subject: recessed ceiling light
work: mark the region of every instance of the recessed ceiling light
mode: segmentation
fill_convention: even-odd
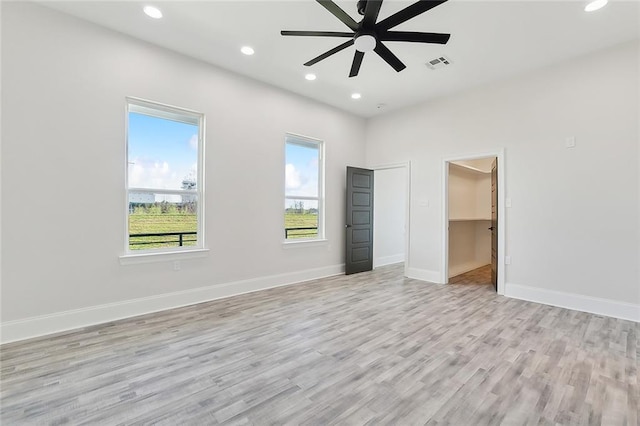
[[[153,6],[148,5],[143,8],[144,13],[150,17],[155,19],[159,19],[163,17],[163,15],[161,11],[157,8]]]
[[[305,79],[311,81],[315,80],[317,78],[315,74],[310,73],[305,75]]]
[[[361,94],[359,93],[353,93],[351,96],[352,99],[359,99],[361,98]]]
[[[255,52],[253,48],[249,46],[244,46],[241,48],[241,52],[246,55],[253,55]]]
[[[608,2],[608,0],[594,0],[586,5],[584,10],[587,12],[591,12],[600,9],[605,6]]]

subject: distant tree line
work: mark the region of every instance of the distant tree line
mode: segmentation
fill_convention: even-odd
[[[304,205],[304,201],[294,201],[292,205],[285,209],[286,214],[287,213],[296,214],[318,214],[318,209],[316,208],[310,208],[305,210]]]
[[[196,214],[197,210],[197,203],[193,202],[173,203],[165,201],[160,202],[148,203],[130,203],[129,208],[130,213],[135,214],[183,214],[187,215]]]

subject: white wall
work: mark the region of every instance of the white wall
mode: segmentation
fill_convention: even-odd
[[[451,165],[449,169],[449,186],[448,190],[449,204],[449,219],[473,218],[477,217],[476,206],[476,190],[473,172]]]
[[[477,221],[475,229],[475,251],[477,264],[481,266],[486,265],[491,263],[491,232],[488,227],[491,227],[491,221]]]
[[[405,232],[407,189],[407,169],[403,167],[378,169],[374,171],[374,246],[373,250],[374,256],[373,261],[374,267],[401,262],[405,261]]]
[[[491,176],[485,173],[482,173],[458,166],[452,163],[449,168],[449,180],[448,184],[449,204],[449,219],[491,218]]]
[[[370,120],[367,125],[367,164],[412,160],[412,201],[409,269],[423,276],[442,276],[442,158],[505,150],[506,197],[512,198],[513,207],[506,211],[506,252],[513,260],[506,270],[506,293],[516,296],[550,300],[555,297],[571,300],[574,306],[592,301],[600,306],[625,309],[629,317],[640,319],[640,284],[638,268],[639,242],[639,128],[639,44],[635,41],[509,80]],[[575,135],[577,146],[572,149],[565,148],[565,138]]]
[[[491,217],[491,174],[482,174],[477,176],[475,180],[476,192],[476,201],[475,199],[477,217]]]
[[[67,320],[67,328],[121,314],[119,302],[144,299],[141,305],[129,304],[129,315],[142,309],[157,309],[179,303],[340,272],[343,261],[344,231],[344,178],[346,165],[364,166],[364,120],[286,92],[32,4],[2,2],[2,204],[4,208],[2,218],[2,323],[53,314],[51,322]],[[171,262],[121,266],[118,259],[124,249],[125,96],[134,96],[196,110],[206,114],[206,239],[211,252],[207,258],[182,261],[182,270],[174,273]],[[326,245],[287,249],[282,246],[285,131],[321,138],[326,143]],[[93,316],[86,312],[99,305],[104,313]],[[73,319],[56,314],[75,309]],[[219,293],[210,288],[232,282]],[[86,194],[80,202],[76,193]],[[165,300],[158,295],[175,295]]]
[[[455,221],[449,223],[449,266],[448,277],[450,278],[470,271],[490,263],[490,240],[487,240],[483,234],[491,232],[486,229],[491,225],[488,221]],[[487,252],[489,256],[487,261]],[[488,244],[482,245],[483,242]]]

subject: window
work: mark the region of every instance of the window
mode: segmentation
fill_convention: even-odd
[[[203,248],[203,160],[204,116],[200,113],[127,97],[127,121],[128,125],[127,140],[127,232],[126,253],[135,254],[184,251]]]
[[[323,194],[323,145],[321,141],[291,134],[287,134],[285,140],[285,200],[284,223],[284,241],[309,240],[324,239],[323,220],[324,205]]]

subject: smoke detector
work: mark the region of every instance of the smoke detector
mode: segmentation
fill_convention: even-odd
[[[433,70],[445,67],[451,64],[452,62],[448,57],[444,56],[440,56],[438,57],[428,61],[426,64],[426,66]]]

